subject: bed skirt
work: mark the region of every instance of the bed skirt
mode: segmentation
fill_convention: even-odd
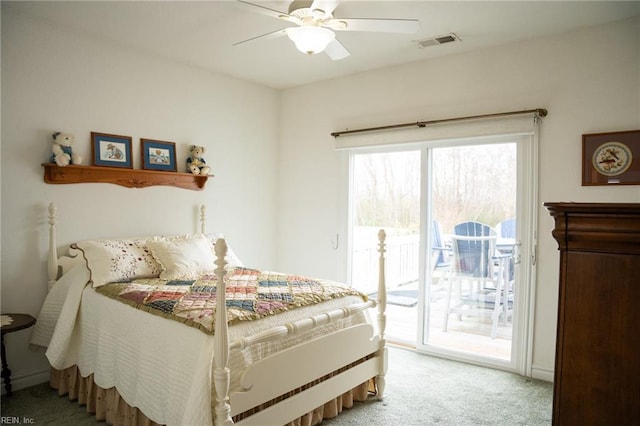
[[[145,416],[138,408],[129,406],[119,394],[116,388],[103,389],[94,383],[92,374],[87,377],[82,377],[77,367],[73,366],[63,370],[51,369],[50,386],[58,391],[58,395],[68,395],[70,401],[77,401],[81,405],[86,405],[87,412],[95,415],[96,420],[104,421],[108,424],[122,426],[160,426]],[[354,401],[365,401],[370,392],[375,389],[374,378],[347,392],[286,425],[287,426],[312,426],[321,423],[323,419],[335,418],[345,408],[352,408]]]

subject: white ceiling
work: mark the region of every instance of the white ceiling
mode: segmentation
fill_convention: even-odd
[[[366,1],[342,0],[334,12],[335,17],[352,18],[399,18],[420,20],[420,32],[411,35],[355,32],[338,32],[337,37],[352,55],[340,61],[332,61],[324,54],[308,56],[299,52],[287,37],[257,40],[232,47],[237,42],[291,25],[286,22],[249,11],[232,0],[214,1],[77,1],[3,2],[3,7],[60,23],[67,27],[175,60],[276,88],[286,88],[372,69],[474,50],[542,36],[557,35],[583,27],[592,26],[636,16],[640,11],[640,1],[469,1]],[[463,41],[419,49],[414,41],[450,33],[456,33]],[[260,5],[287,12],[289,1],[255,1]]]

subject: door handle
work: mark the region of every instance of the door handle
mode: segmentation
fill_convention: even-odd
[[[518,240],[514,243],[513,250],[513,254],[514,264],[520,264],[521,262],[521,252],[520,248],[521,246],[521,242],[522,241]]]

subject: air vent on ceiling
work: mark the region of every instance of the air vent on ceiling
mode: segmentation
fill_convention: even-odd
[[[450,33],[448,34],[442,35],[434,37],[427,39],[417,41],[418,48],[422,48],[458,41],[462,40],[454,33]]]

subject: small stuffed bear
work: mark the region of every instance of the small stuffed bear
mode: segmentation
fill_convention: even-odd
[[[206,164],[205,160],[202,157],[206,149],[202,146],[191,145],[190,150],[190,157],[187,158],[186,163],[188,171],[196,175],[201,174],[206,176],[209,172],[210,168]]]
[[[81,164],[82,158],[77,154],[73,153],[71,145],[74,143],[74,136],[70,134],[59,132],[57,132],[52,135],[53,140],[52,149],[52,154],[50,158],[50,162],[54,162],[61,167],[71,164]]]

